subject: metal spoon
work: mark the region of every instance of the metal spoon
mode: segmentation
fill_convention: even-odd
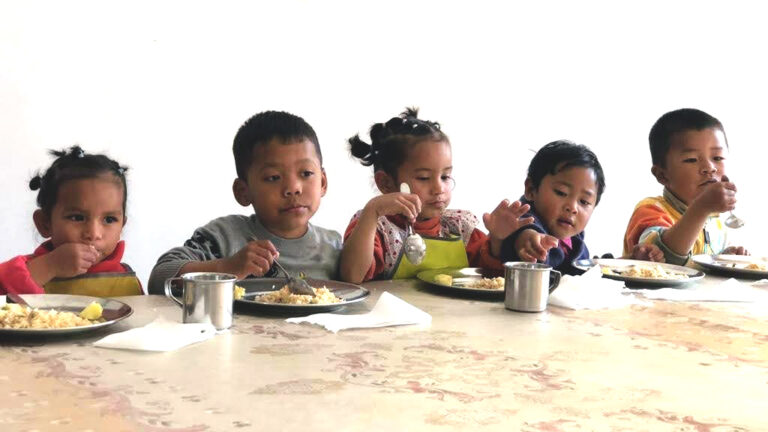
[[[746,223],[741,219],[734,215],[732,211],[731,211],[729,216],[724,222],[726,226],[733,229],[737,229],[743,227]]]
[[[412,264],[417,265],[422,262],[426,254],[426,244],[423,238],[414,232],[411,224],[408,222],[407,227],[408,236],[404,243],[404,253],[406,257]],[[400,186],[400,192],[408,194],[411,193],[407,183],[402,183]]]
[[[316,296],[315,292],[309,284],[302,278],[296,278],[290,275],[286,270],[277,260],[273,260],[274,264],[286,275],[287,281],[287,285],[289,289],[293,294]]]

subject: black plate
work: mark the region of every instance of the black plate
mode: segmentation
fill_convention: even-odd
[[[494,290],[492,289],[472,288],[465,285],[469,282],[484,278],[504,277],[503,271],[499,270],[491,270],[479,268],[445,268],[443,269],[425,270],[417,274],[417,278],[428,285],[431,290],[443,294],[449,294],[464,297],[469,297],[499,300],[504,300],[504,289]],[[445,274],[453,277],[453,283],[449,286],[436,283],[434,279],[437,274]]]
[[[603,272],[603,277],[610,279],[623,281],[628,288],[657,288],[678,286],[692,283],[701,279],[704,277],[704,273],[696,269],[664,263],[658,263],[646,261],[623,259],[584,259],[573,261],[574,267],[586,271],[598,264],[601,268],[620,269],[635,265],[642,266],[659,265],[666,271],[683,274],[689,277],[681,279],[666,279],[634,277],[611,273],[607,274]]]
[[[753,263],[766,264],[767,260],[764,258],[747,256],[729,255],[694,255],[691,260],[703,268],[709,273],[714,273],[733,277],[755,279],[768,278],[768,271],[744,268],[745,264]]]
[[[255,278],[237,281],[236,285],[245,288],[245,298],[234,301],[236,305],[244,309],[279,314],[304,315],[337,310],[351,304],[363,301],[370,294],[367,289],[358,285],[337,281],[314,279],[306,279],[309,285],[315,288],[325,287],[344,301],[339,303],[329,304],[305,304],[299,305],[266,303],[258,300],[258,295],[281,289],[286,283],[286,278]]]

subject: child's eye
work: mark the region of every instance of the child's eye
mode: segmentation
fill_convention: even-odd
[[[74,214],[66,216],[66,219],[77,222],[81,222],[85,220],[84,216],[79,214]]]
[[[107,224],[111,224],[114,223],[119,222],[119,219],[117,217],[113,216],[108,216],[104,218],[104,219]]]
[[[590,206],[591,204],[592,203],[586,200],[580,200],[581,205],[585,206],[586,207]]]
[[[269,182],[275,182],[281,179],[279,175],[272,175],[270,176],[266,176],[264,179],[264,181]]]
[[[554,193],[558,196],[563,197],[567,195],[566,193],[560,190],[556,189],[554,189]]]
[[[720,162],[726,159],[724,158],[726,157],[719,156],[715,156],[713,159],[718,162]]]
[[[696,163],[697,161],[697,159],[695,158],[687,158],[683,160],[683,163]]]
[[[442,175],[441,178],[442,181],[447,182],[452,180],[452,177],[449,175]]]
[[[430,177],[416,177],[416,180],[421,181],[429,181],[430,179]]]
[[[308,171],[304,171],[301,173],[302,177],[310,177],[314,175],[314,172],[312,171],[306,170]]]

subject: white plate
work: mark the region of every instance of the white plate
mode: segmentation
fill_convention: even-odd
[[[59,294],[26,294],[21,296],[30,307],[40,309],[54,309],[58,311],[65,311],[77,314],[94,301],[102,305],[104,322],[86,326],[51,329],[20,329],[0,328],[0,335],[53,336],[79,334],[95,331],[112,325],[126,318],[132,314],[134,310],[128,305],[115,299],[86,296]]]
[[[768,259],[761,257],[757,257],[737,255],[695,255],[691,259],[706,270],[716,273],[738,277],[757,278],[768,278],[768,271],[764,270],[750,269],[743,268],[748,264],[753,263],[768,265]]]
[[[649,278],[626,276],[614,273],[603,273],[603,277],[617,280],[624,281],[627,287],[666,287],[683,285],[694,282],[703,278],[705,273],[692,268],[663,263],[656,263],[647,261],[623,259],[584,259],[572,262],[575,267],[585,271],[598,264],[602,269],[607,268],[613,270],[621,270],[633,266],[646,266],[659,265],[666,271],[688,276],[681,279],[671,279]]]

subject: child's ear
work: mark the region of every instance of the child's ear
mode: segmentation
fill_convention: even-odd
[[[652,173],[659,183],[665,186],[667,186],[669,182],[665,172],[665,169],[657,165],[653,165],[651,169]]]
[[[383,193],[390,193],[399,191],[399,187],[391,176],[383,171],[381,170],[375,172],[374,177],[377,186],[379,190]]]
[[[321,169],[322,174],[321,183],[321,197],[324,197],[327,191],[328,182],[326,173],[324,169],[325,168]]]
[[[247,183],[243,180],[239,178],[236,178],[233,183],[232,189],[235,198],[238,203],[242,206],[246,207],[251,205],[251,200],[249,195],[249,191]]]
[[[535,201],[536,189],[533,184],[533,183],[530,178],[526,178],[525,182],[524,183],[525,191],[524,195],[527,200],[532,202]]]
[[[47,238],[51,237],[51,228],[50,217],[44,213],[40,208],[33,213],[33,220],[36,227],[39,233],[43,238]]]

